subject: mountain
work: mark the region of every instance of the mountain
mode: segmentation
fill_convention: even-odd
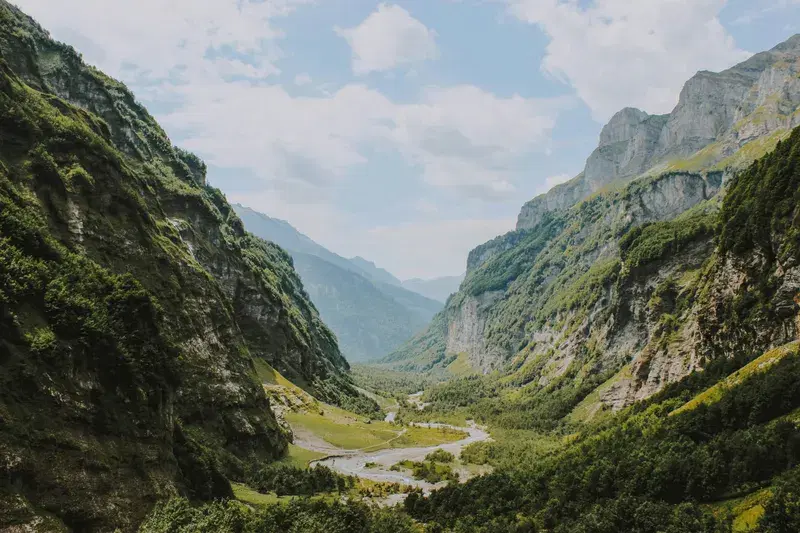
[[[401,287],[401,282],[387,271],[360,257],[346,259],[326,249],[298,231],[288,223],[239,205],[233,205],[248,231],[262,238],[282,246],[292,255],[300,275],[323,319],[335,333],[341,350],[351,362],[377,359],[391,352],[424,328],[432,317],[442,308],[443,304]]]
[[[243,225],[221,193],[205,183],[206,165],[195,156],[173,146],[161,128],[123,85],[86,64],[71,47],[55,42],[31,19],[5,1],[0,1],[0,478],[0,528],[10,525],[11,531],[97,531],[132,530],[157,500],[178,494],[201,500],[232,495],[227,479],[242,479],[246,465],[284,455],[288,441],[272,413],[256,369],[271,365],[330,403],[378,408],[356,392],[333,334],[321,321],[285,251],[244,231]]]
[[[385,289],[393,287],[381,287],[365,277],[351,271],[343,269],[316,256],[294,252],[293,257],[295,266],[312,300],[320,310],[326,322],[336,334],[339,342],[348,358],[355,361],[369,359],[381,354],[389,353],[427,325],[427,320],[441,308],[427,310],[419,307],[411,307],[408,300],[398,298]]]
[[[431,299],[444,303],[451,294],[455,293],[458,289],[465,276],[462,275],[458,276],[450,276],[424,280],[417,278],[403,281],[402,286],[409,290],[423,295]]]
[[[612,183],[619,184],[643,175],[672,171],[700,171],[714,169],[740,168],[771,150],[779,139],[787,137],[789,131],[800,123],[800,116],[797,112],[800,81],[794,73],[800,38],[800,33],[769,51],[756,54],[744,62],[720,73],[701,71],[686,82],[680,94],[677,106],[669,115],[650,115],[638,109],[626,108],[615,114],[601,132],[598,147],[588,158],[583,172],[573,179],[532,200],[523,206],[518,219],[517,230],[533,228],[547,212],[567,208]]]
[[[634,109],[623,109],[602,129],[599,146],[589,157],[582,174],[523,205],[516,230],[476,248],[469,254],[467,275],[461,287],[427,329],[384,360],[392,368],[441,372],[454,364],[480,374],[495,371],[508,377],[504,383],[551,395],[557,390],[578,402],[594,390],[595,408],[619,409],[646,398],[717,359],[736,353],[761,353],[796,337],[794,295],[800,287],[790,252],[791,233],[771,237],[768,229],[760,229],[761,243],[742,252],[720,244],[722,225],[734,199],[756,194],[742,184],[743,169],[787,139],[800,120],[800,35],[721,73],[700,72],[685,84],[676,107],[670,115],[652,116]],[[782,183],[773,191],[760,191],[758,218],[751,210],[734,216],[746,235],[751,219],[760,225],[771,216],[769,205],[782,206],[796,193]]]
[[[362,269],[351,261],[328,250],[297,230],[286,221],[270,217],[239,204],[233,204],[234,209],[248,230],[264,239],[275,243],[287,250],[316,256],[340,268],[354,272],[360,275],[367,275]]]
[[[401,280],[399,280],[388,271],[375,265],[375,263],[358,256],[349,259],[351,263],[352,263],[363,272],[371,279],[378,282],[391,285],[402,286]]]

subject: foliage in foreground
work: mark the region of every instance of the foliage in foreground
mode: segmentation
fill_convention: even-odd
[[[159,503],[139,529],[140,533],[355,533],[413,533],[422,531],[406,514],[394,510],[372,507],[362,503],[349,501],[345,503],[303,499],[284,504],[270,505],[258,510],[253,510],[235,501],[221,501],[197,507],[182,498]]]
[[[312,495],[324,492],[344,492],[354,486],[354,478],[341,475],[322,465],[318,465],[312,468],[300,468],[290,465],[277,463],[265,466],[252,473],[248,478],[248,485],[263,493],[275,492],[278,496],[285,495]]]

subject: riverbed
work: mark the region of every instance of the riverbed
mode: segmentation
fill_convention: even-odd
[[[312,463],[324,465],[342,474],[354,476],[380,482],[396,483],[418,487],[427,492],[447,483],[433,484],[427,481],[414,479],[408,472],[390,471],[391,466],[404,460],[421,461],[432,451],[439,449],[452,453],[455,457],[459,456],[463,448],[473,443],[487,440],[491,437],[484,429],[471,422],[466,428],[442,424],[424,424],[420,423],[414,425],[426,427],[445,427],[462,431],[469,435],[465,438],[458,441],[427,447],[399,448],[391,448],[368,452],[342,450],[341,455],[332,456]],[[455,467],[462,481],[474,474],[465,469]]]

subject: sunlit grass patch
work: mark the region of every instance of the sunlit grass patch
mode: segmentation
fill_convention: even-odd
[[[797,355],[800,341],[795,341],[767,352],[708,389],[699,394],[682,406],[671,413],[669,416],[694,409],[701,405],[712,405],[721,399],[727,391],[734,387],[750,376],[765,371],[784,358],[790,355]]]

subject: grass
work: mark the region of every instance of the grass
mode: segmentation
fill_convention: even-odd
[[[289,444],[287,455],[281,459],[279,462],[291,465],[300,468],[308,467],[309,463],[312,461],[320,459],[326,456],[326,454],[302,448],[293,444]]]
[[[588,395],[577,405],[573,409],[566,417],[567,421],[578,423],[588,423],[593,421],[598,422],[611,414],[610,410],[605,409],[601,399],[602,394],[608,390],[615,384],[621,380],[630,378],[631,374],[630,365],[626,365],[616,374],[603,383]]]
[[[452,375],[460,377],[476,373],[469,362],[468,353],[462,352],[458,354],[457,358],[450,363],[446,368]]]
[[[272,505],[278,503],[290,501],[297,497],[291,496],[285,496],[279,497],[274,493],[264,494],[260,493],[249,487],[243,484],[231,482],[231,485],[235,498],[245,503],[255,506],[263,506]]]
[[[712,405],[718,401],[732,388],[751,375],[763,372],[782,359],[790,355],[796,355],[800,346],[800,341],[795,341],[767,352],[708,389],[697,395],[691,400],[671,413],[670,416],[697,408],[700,405]]]
[[[732,529],[733,533],[746,533],[754,530],[764,513],[766,504],[772,496],[772,488],[765,488],[743,497],[727,500],[709,505],[710,508],[715,515],[720,516],[726,514],[730,514],[733,519]]]
[[[411,426],[407,430],[401,437],[391,443],[392,448],[414,447],[419,446],[423,447],[439,445],[464,439],[468,437],[468,433],[450,428],[424,428]]]
[[[388,446],[387,441],[399,435],[399,430],[392,429],[390,424],[381,422],[368,423],[358,420],[349,420],[333,415],[326,409],[324,415],[312,413],[286,412],[285,418],[293,428],[300,427],[321,438],[333,446],[349,450],[356,450],[366,448],[378,448]]]
[[[380,421],[367,422],[362,418],[335,407],[324,405],[322,415],[315,413],[287,412],[285,418],[293,428],[302,428],[334,446],[349,450],[365,450],[374,451],[390,447],[397,448],[423,446],[433,446],[466,438],[467,433],[447,428],[429,428],[413,427],[401,428],[396,425]]]

